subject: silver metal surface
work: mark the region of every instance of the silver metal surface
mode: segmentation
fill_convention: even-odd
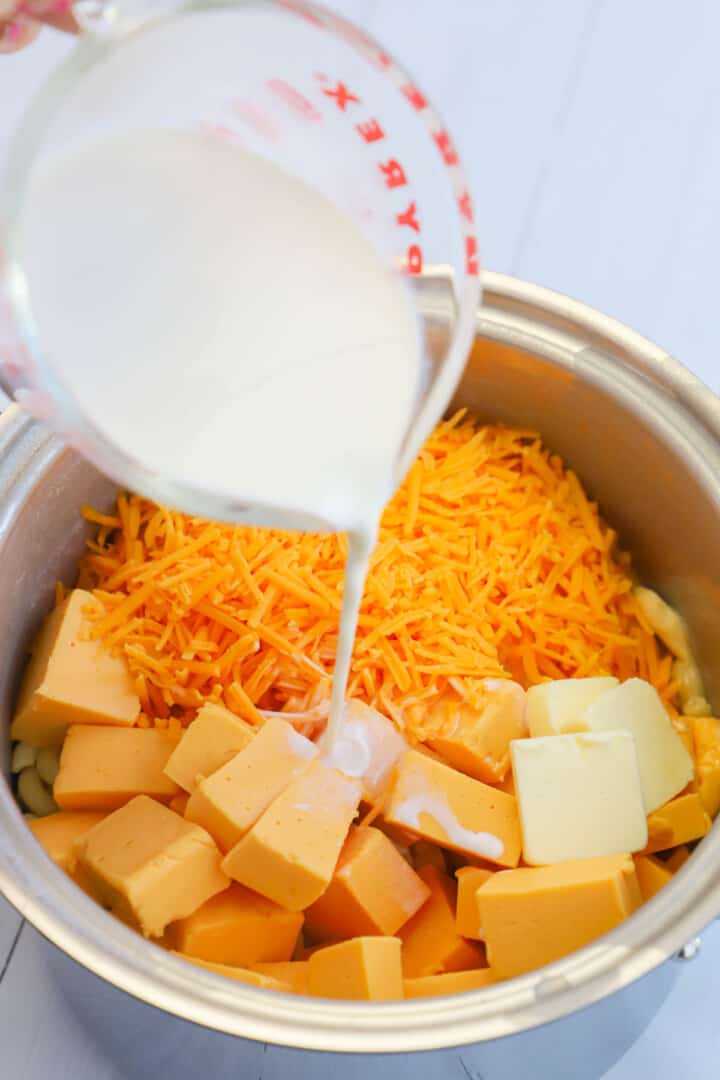
[[[667,354],[623,326],[563,296],[499,275],[485,274],[485,305],[478,319],[478,339],[456,399],[484,418],[534,426],[573,467],[636,556],[641,575],[679,605],[688,619],[711,697],[720,702],[720,670],[715,663],[720,641],[720,407],[714,396]],[[190,966],[141,939],[86,898],[34,843],[5,783],[0,790],[0,889],[40,931],[77,961],[115,985],[168,1012],[232,1034],[293,1046],[364,1053],[431,1049],[511,1035],[561,1017],[610,995],[674,955],[720,912],[720,831],[717,824],[666,888],[615,931],[590,946],[538,972],[469,994],[379,1005],[289,997],[244,986]],[[0,422],[0,578],[6,634],[0,658],[0,706],[7,731],[13,692],[29,639],[50,605],[54,582],[59,576],[69,583],[84,539],[77,507],[87,501],[103,505],[112,499],[113,485],[12,408]],[[9,753],[6,742],[3,749],[6,777]]]

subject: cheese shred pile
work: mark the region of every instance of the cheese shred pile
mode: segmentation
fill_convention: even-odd
[[[672,679],[672,658],[653,633],[633,596],[629,557],[616,551],[616,534],[604,523],[573,472],[532,431],[477,425],[460,413],[437,427],[385,512],[365,589],[348,693],[373,705],[404,728],[423,705],[450,691],[471,702],[479,698],[483,678],[512,677],[527,687],[547,679],[613,674],[623,679],[636,675],[653,683],[672,713],[677,711],[677,688]],[[217,701],[257,724],[261,708],[301,712],[328,698],[335,656],[347,545],[344,536],[303,534],[219,524],[171,511],[136,495],[120,495],[111,515],[84,508],[84,516],[99,527],[82,561],[79,586],[93,589],[103,608],[91,632],[126,658],[142,704],[141,723],[165,726],[188,723],[204,701]]]

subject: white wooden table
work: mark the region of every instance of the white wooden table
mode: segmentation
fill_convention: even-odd
[[[713,387],[720,391],[720,320],[716,317],[720,242],[720,66],[717,59],[720,7],[714,0],[546,0],[334,0],[334,5],[376,34],[410,69],[444,115],[465,160],[479,208],[483,264],[565,291],[623,320],[669,349]],[[503,1045],[417,1059],[338,1061],[246,1044],[232,1046],[219,1076],[276,1079],[291,1070],[314,1080],[340,1069],[347,1080],[369,1075],[487,1080],[523,1075],[539,1080],[626,1080],[648,1074],[656,1080],[709,1080],[720,1073],[718,1007],[720,924],[705,933],[700,957],[682,967],[672,988],[657,991],[659,1011],[632,1047],[624,1030],[603,1027],[602,1009],[589,1022],[580,1017],[566,1048],[580,1060],[591,1023],[604,1054],[570,1067],[550,1039],[512,1053]],[[27,1079],[109,1080],[146,1075],[143,1067],[121,1068],[113,1048],[99,1043],[70,1006],[51,948],[0,899],[0,1076]],[[0,60],[0,157],[25,100],[67,48],[67,42],[48,33],[28,52]],[[141,1014],[131,1002],[115,997],[107,999],[122,1038],[138,1040],[157,1076],[179,1075],[156,1050],[170,1039],[199,1039],[203,1035],[157,1015]],[[634,1030],[632,1001],[628,1006],[627,1031]]]

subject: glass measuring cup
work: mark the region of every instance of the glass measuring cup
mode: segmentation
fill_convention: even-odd
[[[213,517],[271,525],[287,522],[286,507],[249,502],[239,493],[210,489],[143,461],[129,442],[117,443],[98,425],[77,384],[53,359],[53,345],[34,310],[33,293],[18,239],[18,226],[33,173],[59,152],[114,134],[149,130],[200,131],[240,145],[302,180],[351,219],[386,263],[408,283],[429,374],[397,462],[397,480],[401,478],[450,397],[472,339],[479,293],[478,260],[471,200],[452,139],[418,86],[377,43],[344,19],[316,5],[288,0],[143,4],[129,2],[116,5],[78,3],[75,10],[85,31],[69,60],[57,70],[30,107],[11,147],[0,199],[4,221],[2,277],[6,309],[0,351],[4,382],[22,404],[54,427],[99,468],[128,487],[174,506]],[[102,358],[91,357],[86,367],[88,377],[102,378]],[[297,527],[326,527],[328,523],[295,515]],[[109,315],[107,333],[124,314],[119,307]],[[74,317],[82,319],[82,297]]]

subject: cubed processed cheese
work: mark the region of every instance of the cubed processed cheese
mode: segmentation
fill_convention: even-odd
[[[485,783],[494,784],[502,782],[510,767],[510,742],[527,734],[525,715],[525,692],[520,685],[510,680],[489,679],[484,681],[475,701],[471,704],[450,693],[443,696],[432,706],[426,709],[421,721],[422,729],[425,733],[423,741],[455,768]]]
[[[481,946],[465,939],[458,934],[456,927],[457,886],[453,879],[431,866],[427,866],[419,871],[419,875],[430,890],[430,897],[417,913],[398,933],[403,943],[402,964],[405,977],[412,978],[445,972],[486,967],[484,951]]]
[[[184,816],[188,801],[189,801],[189,796],[186,791],[181,791],[174,796],[167,805],[172,810],[182,816]]]
[[[291,960],[284,962],[261,962],[252,965],[252,970],[258,974],[276,979],[284,984],[293,992],[299,994],[308,994],[308,961]]]
[[[389,838],[375,827],[351,827],[330,884],[317,901],[307,909],[305,927],[308,934],[318,940],[369,935],[393,936],[421,906],[429,896],[429,889],[398,852]]]
[[[674,874],[683,866],[690,856],[690,851],[687,845],[680,845],[673,850],[670,856],[665,859],[663,865]]]
[[[132,726],[139,715],[140,703],[124,660],[108,652],[100,642],[90,637],[90,625],[83,610],[88,607],[99,608],[99,603],[91,593],[76,588],[47,618],[33,646],[31,659],[23,680],[11,729],[11,739],[26,741],[35,747],[60,746],[70,724],[106,724]]]
[[[493,875],[478,891],[480,915],[486,942],[488,961],[494,976],[504,979],[532,971],[588,944],[617,925],[636,910],[642,900],[632,858],[628,855],[613,855],[569,862],[554,866],[523,868]]]
[[[586,709],[607,691],[618,686],[618,678],[609,677],[572,678],[551,681],[533,686],[527,691],[527,723],[531,737],[549,736],[577,732],[586,729],[583,715]]]
[[[652,812],[683,790],[695,774],[693,760],[676,731],[655,688],[643,680],[633,678],[606,692],[584,711],[584,720],[588,730],[597,733],[620,730],[626,731],[634,737],[635,741],[646,813]]]
[[[76,842],[79,862],[87,872],[102,902],[123,920],[137,926],[145,936],[160,937],[171,922],[188,916],[213,896],[229,886],[230,881],[221,868],[221,856],[213,840],[202,828],[186,821],[155,800],[146,796],[138,796],[102,820]]]
[[[700,795],[697,792],[679,796],[649,815],[647,820],[648,838],[643,854],[666,850],[702,838],[709,830],[712,823],[704,808]]]
[[[672,879],[672,871],[658,859],[652,856],[636,855],[634,859],[638,882],[644,903],[651,898]]]
[[[287,911],[271,901],[244,887],[234,883],[186,917],[173,923],[168,929],[167,938],[172,948],[186,955],[218,963],[242,967],[250,966],[263,961],[287,961],[292,957],[303,922],[303,914]]]
[[[197,716],[184,733],[167,762],[165,772],[172,780],[187,792],[194,792],[198,779],[209,776],[248,746],[257,730],[247,722],[220,705],[208,701],[199,710]]]
[[[145,794],[167,804],[178,792],[178,786],[166,776],[163,769],[177,741],[166,732],[158,729],[120,728],[106,726],[74,725],[69,728],[61,753],[59,769],[53,791],[56,802],[63,810],[114,810],[124,805],[137,795]]]
[[[391,825],[411,830],[421,837],[467,855],[480,857],[504,867],[516,867],[520,855],[521,841],[516,801],[514,797],[470,777],[418,751],[409,751],[399,763],[389,797],[382,813],[384,820]]]
[[[620,731],[603,733],[579,733],[518,740],[512,744],[513,766],[523,837],[523,857],[531,865],[553,864],[569,860],[642,850],[647,842],[647,825],[634,740],[628,732]]]
[[[440,996],[461,993],[482,988],[491,984],[495,981],[491,968],[480,968],[471,970],[443,973],[421,977],[404,979],[404,995],[406,999],[411,999],[432,996]]]
[[[314,903],[328,886],[362,794],[361,783],[314,760],[271,804],[249,832],[233,847],[224,860],[223,867],[229,876],[292,911],[299,911]]]
[[[394,937],[360,937],[318,950],[308,960],[308,991],[313,996],[344,999],[380,1001],[402,999],[403,990],[400,940]]]
[[[191,796],[186,809],[186,817],[206,828],[222,849],[227,851],[240,840],[277,796],[306,769],[317,754],[317,747],[284,720],[273,718],[268,720],[248,745],[223,766],[198,784]]]
[[[720,720],[712,717],[691,717],[689,721],[693,739],[693,750],[696,764],[697,778],[697,789],[706,811],[711,817],[715,817],[720,810]]]
[[[76,869],[77,859],[76,841],[107,816],[101,812],[70,812],[60,812],[36,819],[29,822],[29,827],[50,858],[67,873],[72,875]]]
[[[442,848],[436,844],[423,840],[418,840],[411,844],[409,848],[409,855],[413,867],[417,870],[427,865],[433,865],[439,870],[446,872],[448,868],[446,855]]]
[[[217,974],[261,989],[286,992],[293,992],[293,988],[286,982],[272,975],[253,970],[213,962],[175,952],[177,957],[204,968]]]
[[[483,939],[477,895],[478,890],[492,875],[492,871],[485,869],[467,866],[456,870],[456,876],[458,888],[456,910],[456,931],[460,936],[475,939]]]
[[[330,767],[335,767],[363,782],[364,796],[370,802],[376,801],[384,791],[393,768],[408,748],[407,741],[397,730],[389,719],[360,701],[354,699],[346,703],[343,724],[332,749],[321,756],[320,760]]]

